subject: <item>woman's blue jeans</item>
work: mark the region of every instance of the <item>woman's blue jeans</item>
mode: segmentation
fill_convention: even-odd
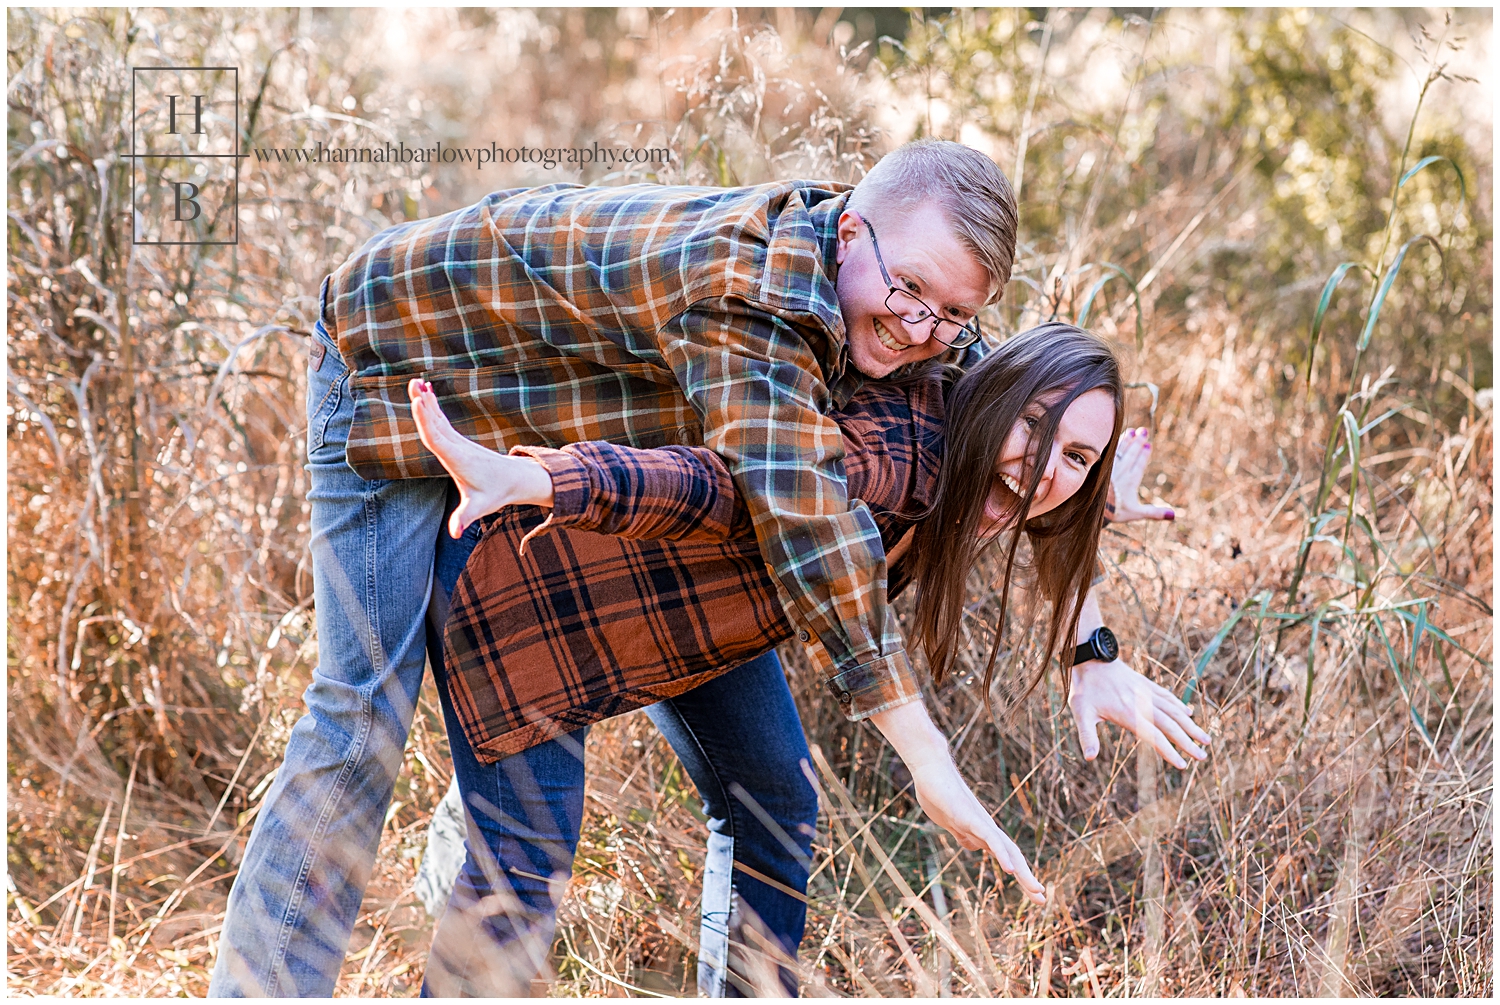
[[[446,479],[364,480],[346,464],[345,446],[353,412],[347,369],[320,321],[314,330],[315,365],[309,368],[307,441],[312,562],[319,650],[311,684],[303,695],[307,710],[292,729],[282,764],[262,800],[230,895],[209,995],[331,997],[337,981],[373,863],[425,670],[435,559],[441,542],[451,585],[472,541],[451,541],[443,530],[450,483]],[[804,867],[780,842],[752,838],[761,819],[753,807],[781,806],[780,785],[803,780],[799,762],[807,755],[790,695],[779,705],[736,699],[730,687],[727,712],[703,735],[701,713],[689,710],[679,728],[665,708],[656,713],[711,809],[710,864],[723,858],[729,840],[737,861],[799,892],[807,872],[776,871],[755,848],[779,848]],[[498,808],[503,783],[465,802],[486,840],[470,843],[470,857],[494,835],[494,860],[516,866],[515,854],[540,856],[549,877],[572,858],[581,807],[581,764],[561,773],[559,751],[574,758],[561,740],[522,756],[538,786],[510,784],[502,766],[488,770],[505,778],[510,796],[534,807],[510,822],[545,819],[532,809],[542,804],[561,808],[549,828],[512,828],[513,845],[504,845],[504,824],[477,800]],[[733,878],[746,903],[795,946],[802,924],[802,910],[777,906],[764,884],[742,871]],[[816,819],[811,785],[807,786],[786,808],[767,813],[804,857],[811,837],[798,826]],[[725,752],[734,708],[744,710],[743,750]],[[505,900],[501,894],[471,881],[468,890]],[[705,876],[728,889],[728,870]],[[715,893],[708,902],[711,921],[719,903],[729,898]],[[493,917],[498,900],[476,900]],[[760,731],[789,741],[768,746]],[[695,734],[704,752],[690,761]],[[719,678],[724,689],[740,670]],[[446,953],[441,931],[434,953]],[[736,783],[749,795],[736,799]]]
[[[650,707],[646,712],[673,748],[701,795],[709,829],[699,946],[699,990],[711,996],[735,996],[756,991],[796,995],[796,976],[785,964],[795,955],[806,922],[805,892],[817,811],[816,793],[806,774],[811,762],[797,711],[775,652],[770,652],[686,693]],[[491,765],[480,764],[468,745],[449,699],[440,658],[434,658],[450,743],[469,828],[466,860],[435,938],[423,993],[439,995],[525,994],[531,978],[545,971],[557,901],[564,889],[578,841],[585,783],[584,728]],[[477,538],[475,527],[462,539],[440,541],[437,553],[435,610],[448,597]],[[429,654],[441,655],[440,618],[430,619]]]

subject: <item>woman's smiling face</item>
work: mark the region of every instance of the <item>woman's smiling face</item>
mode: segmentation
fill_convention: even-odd
[[[1076,494],[1107,448],[1114,430],[1115,406],[1111,393],[1102,387],[1081,394],[1067,408],[1059,423],[1026,519],[1034,518],[1054,509]],[[1047,405],[1058,400],[1063,394],[1055,393],[1046,399],[1030,402],[1011,431],[994,466],[990,493],[986,500],[981,529],[984,536],[992,536],[1013,520],[1033,464],[1030,439],[1034,428],[1044,420]]]

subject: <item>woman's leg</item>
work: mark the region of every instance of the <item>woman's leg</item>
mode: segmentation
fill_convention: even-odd
[[[807,883],[818,808],[816,792],[807,776],[811,759],[799,716],[778,659],[772,651],[684,694],[649,707],[648,715],[671,744],[702,796],[709,829],[700,947],[699,990],[711,996],[740,996],[778,977],[786,994],[797,994],[796,972],[773,961],[779,956],[794,958],[805,927]]]
[[[441,632],[453,587],[480,534],[476,524],[456,542],[444,534],[436,556],[434,601],[427,646],[437,680],[456,776],[462,794],[467,828],[466,857],[436,931],[423,984],[423,996],[528,997],[531,980],[547,972],[557,902],[564,890],[578,841],[584,789],[583,745],[586,727],[491,765],[481,764],[472,752],[450,700],[443,660]]]

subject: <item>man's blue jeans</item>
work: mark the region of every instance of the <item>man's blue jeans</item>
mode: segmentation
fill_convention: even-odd
[[[364,480],[346,464],[344,449],[353,413],[348,374],[336,347],[319,321],[313,332],[319,365],[309,371],[307,435],[311,540],[319,658],[304,699],[308,709],[292,730],[283,762],[262,802],[229,899],[210,989],[210,996],[331,996],[370,874],[424,673],[435,555],[440,540],[454,546],[442,531],[450,483],[446,479]],[[801,730],[788,696],[791,719],[777,727],[801,739]],[[762,806],[772,803],[746,778],[739,783]],[[787,829],[794,845],[810,848],[810,839],[794,826]],[[753,879],[735,878],[748,900]],[[798,820],[811,824],[814,814],[803,805]],[[799,883],[777,880],[797,891]]]
[[[698,989],[711,996],[737,996],[756,989],[796,995],[796,974],[783,964],[794,957],[806,922],[805,892],[817,811],[816,793],[807,777],[810,757],[797,711],[775,652],[770,652],[686,693],[647,708],[647,714],[669,742],[701,795],[709,829],[699,946]],[[585,777],[583,728],[488,766],[476,760],[453,710],[441,664],[441,618],[432,618],[429,650],[439,683],[447,730],[468,824],[467,856],[435,938],[424,987],[425,995],[525,996],[530,978],[545,970],[552,937],[555,906],[566,884],[579,837]],[[475,526],[458,541],[442,540],[437,551],[434,609],[442,608],[478,538]]]
[[[366,481],[346,465],[345,445],[354,409],[346,367],[320,320],[315,329],[307,397],[310,524],[319,654],[311,685],[303,695],[308,710],[295,725],[274,782],[264,796],[229,899],[209,994],[216,996],[331,996],[372,867],[424,672],[426,649],[424,620],[430,596],[434,555],[449,483],[444,479]]]

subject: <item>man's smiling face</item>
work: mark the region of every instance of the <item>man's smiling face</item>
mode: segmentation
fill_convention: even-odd
[[[839,218],[837,253],[839,268],[836,286],[852,364],[867,377],[883,378],[902,365],[935,357],[948,347],[931,336],[932,320],[908,323],[885,307],[890,289],[878,263],[871,235],[858,213],[848,209]],[[991,281],[987,271],[956,237],[940,207],[928,202],[886,219],[871,219],[879,237],[879,252],[891,282],[925,302],[942,317],[966,324],[990,297]]]

